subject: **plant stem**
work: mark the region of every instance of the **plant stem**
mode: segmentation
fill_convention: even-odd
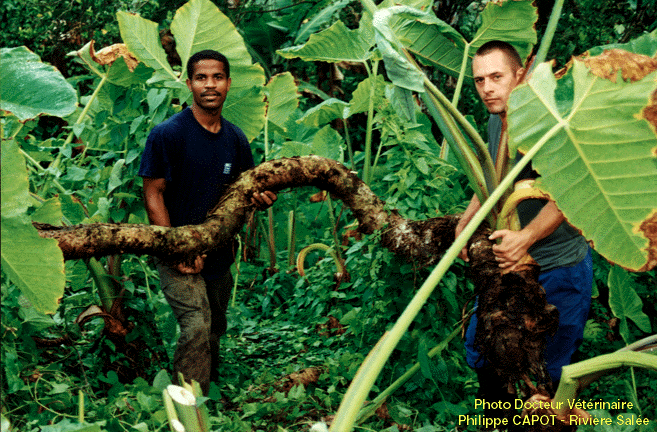
[[[288,268],[291,269],[294,265],[294,258],[296,254],[295,250],[296,236],[296,225],[295,210],[291,210],[288,214],[288,240],[287,244],[288,248]]]
[[[79,390],[78,399],[78,422],[80,423],[84,423],[85,406],[84,405],[84,395],[82,391],[83,390]]]
[[[373,414],[380,405],[384,403],[389,396],[417,373],[421,369],[421,365],[418,361],[400,377],[381,393],[359,412],[359,413],[355,423],[360,424]],[[428,353],[428,357],[431,358],[440,353],[461,331],[460,327],[457,327],[449,336],[433,348]]]
[[[534,61],[536,65],[545,61],[545,60],[558,24],[562,9],[564,0],[556,0],[552,10],[551,15],[539,48]]]
[[[267,210],[268,224],[268,228],[266,236],[267,240],[267,244],[269,249],[270,261],[270,268],[273,273],[276,267],[276,250],[274,233],[273,210],[270,206]],[[264,147],[265,153],[264,157],[266,162],[269,158],[269,152],[268,127],[268,115],[269,111],[267,108],[267,114],[265,115],[264,136]]]
[[[657,370],[657,357],[653,355],[644,353],[629,351],[621,351],[613,353],[599,356],[563,367],[560,383],[554,398],[553,403],[557,415],[564,416],[568,414],[570,406],[567,401],[576,399],[579,391],[581,389],[592,382],[591,378],[597,379],[601,374],[623,366],[648,368],[647,369]]]
[[[374,100],[376,88],[376,82],[378,65],[378,61],[374,61],[371,69],[366,62],[365,63],[370,81],[370,90],[368,112],[366,129],[365,148],[364,170],[363,175],[363,181],[369,185],[372,175],[373,166],[371,166],[372,140],[373,119],[374,111]]]
[[[101,302],[106,312],[110,312],[114,299],[117,297],[118,293],[116,293],[110,276],[108,275],[103,266],[96,258],[90,258],[85,261],[97,286]]]
[[[464,50],[462,62],[460,71],[452,101],[452,105],[457,108],[466,72],[467,64],[469,56],[469,50],[471,44],[467,43]],[[442,159],[446,160],[449,154],[449,148],[446,139],[443,139],[440,156]]]
[[[330,196],[327,192],[326,199],[327,197],[327,208],[329,216],[332,226],[332,235],[334,242],[334,246],[335,252],[341,264],[344,262],[341,251],[341,246],[337,234],[338,226],[338,222],[335,217],[334,210]]]
[[[503,180],[484,203],[454,242],[447,250],[445,254],[422,285],[390,331],[386,332],[364,361],[349,387],[336,414],[330,430],[334,432],[346,432],[351,431],[357,416],[371,388],[391,354],[420,310],[469,239],[483,220],[511,185],[516,177],[548,140],[559,131],[561,125],[557,124],[530,149]]]
[[[348,119],[344,118],[343,121],[344,131],[345,135],[345,139],[347,146],[348,155],[351,169],[355,169],[355,165],[354,158],[353,149],[350,137],[348,125]]]

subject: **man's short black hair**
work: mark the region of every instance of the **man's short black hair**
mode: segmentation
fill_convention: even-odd
[[[187,63],[187,75],[190,80],[192,79],[194,72],[194,68],[197,63],[202,60],[216,60],[224,64],[224,70],[226,74],[226,78],[230,78],[230,68],[228,59],[222,54],[217,51],[208,49],[197,52],[190,57]]]
[[[523,62],[520,56],[515,48],[510,44],[506,42],[499,40],[493,40],[485,43],[476,51],[475,56],[483,56],[488,54],[494,51],[498,50],[502,51],[510,62],[511,69],[514,72],[523,67]]]

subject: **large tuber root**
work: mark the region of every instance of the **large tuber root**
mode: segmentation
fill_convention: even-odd
[[[306,156],[265,162],[241,175],[229,188],[222,199],[203,224],[173,228],[125,224],[95,224],[61,227],[35,224],[41,237],[56,238],[66,260],[102,256],[120,253],[149,254],[171,261],[182,260],[230,243],[254,209],[250,201],[253,192],[269,190],[273,191],[304,186],[314,186],[326,191],[349,207],[359,223],[359,231],[368,234],[380,230],[381,244],[396,254],[412,259],[424,266],[435,264],[448,247],[453,243],[458,216],[450,216],[419,221],[411,221],[403,218],[395,210],[386,210],[384,204],[357,175],[336,161],[316,156]],[[499,373],[510,385],[518,381],[525,382],[530,374],[534,375],[542,386],[547,376],[542,358],[546,334],[555,331],[559,316],[554,307],[546,303],[544,292],[537,282],[538,268],[530,265],[518,272],[503,274],[497,265],[492,250],[492,242],[488,240],[489,230],[481,227],[468,244],[472,275],[480,297],[478,312],[479,324],[477,344]]]

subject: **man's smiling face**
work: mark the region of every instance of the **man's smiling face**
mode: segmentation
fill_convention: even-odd
[[[516,87],[523,72],[522,67],[514,71],[511,65],[511,62],[503,51],[499,50],[495,50],[483,55],[478,55],[473,58],[472,64],[472,68],[475,85],[479,95],[490,113],[495,114],[505,113],[508,100],[512,90]]]

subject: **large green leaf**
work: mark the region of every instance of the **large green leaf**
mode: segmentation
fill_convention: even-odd
[[[265,83],[265,75],[262,66],[254,64],[242,37],[230,20],[210,0],[191,0],[177,10],[171,25],[171,29],[176,41],[176,48],[184,66],[193,53],[207,49],[219,51],[227,57],[230,63],[231,86],[222,113],[227,119],[242,129],[250,142],[258,135],[264,125],[265,107],[264,96],[260,89]],[[181,99],[188,99],[191,94],[188,90],[180,86]],[[186,71],[182,72],[179,82],[186,80]]]
[[[307,43],[303,45],[286,48],[276,52],[285,58],[300,58],[305,61],[339,62],[344,61],[362,62],[370,58],[372,55],[371,49],[373,45],[373,41],[363,37],[360,30],[350,30],[340,21],[338,21],[330,27],[322,32],[311,35]]]
[[[649,33],[647,33],[629,42],[622,44],[613,44],[592,48],[588,51],[589,55],[594,56],[601,54],[606,50],[615,49],[622,49],[637,54],[645,55],[651,57],[655,56],[657,47],[655,41],[657,38],[657,29]]]
[[[285,131],[286,130],[285,123],[291,114],[297,109],[299,102],[299,94],[293,76],[288,72],[274,76],[266,86],[267,92],[267,117],[268,121]]]
[[[630,343],[630,333],[627,321],[629,319],[633,321],[643,332],[648,333],[652,331],[649,317],[642,311],[643,303],[633,287],[631,276],[624,270],[618,266],[613,266],[610,271],[608,278],[609,294],[609,304],[614,316],[620,319],[620,333],[626,343]]]
[[[325,7],[318,13],[302,25],[296,33],[294,44],[299,45],[305,43],[312,34],[313,34],[332,18],[337,12],[341,10],[347,5],[351,3],[351,0],[339,0]]]
[[[1,219],[2,241],[1,255],[2,269],[19,288],[37,310],[47,313],[55,313],[59,300],[64,294],[65,276],[63,255],[55,240],[41,238],[26,214],[28,206],[28,178],[25,162],[14,140],[2,140],[2,151],[1,183],[2,191],[2,212]]]
[[[514,46],[522,59],[527,59],[537,41],[537,36],[534,26],[538,18],[537,10],[532,1],[522,0],[508,0],[503,2],[489,2],[482,14],[482,24],[470,43],[470,56],[472,56],[480,46],[489,41],[496,40],[503,40]]]
[[[229,19],[209,0],[192,0],[177,10],[171,26],[176,42],[176,47],[184,65],[193,53],[206,49],[212,49],[223,53],[229,59],[232,84],[222,112],[227,119],[242,129],[249,140],[253,140],[259,133],[264,125],[265,103],[261,89],[265,82],[265,75],[262,66],[254,64],[241,36]],[[174,90],[181,103],[190,102],[191,94],[185,85],[186,75],[185,69],[181,74],[174,71],[166,60],[166,55],[161,45],[156,23],[144,19],[135,15],[119,12],[118,17],[122,36],[130,51],[141,61],[155,70],[155,76],[150,80],[154,82],[162,81],[166,87]]]
[[[155,70],[155,74],[162,79],[176,80],[179,76],[171,67],[167,61],[166,54],[161,44],[157,24],[149,20],[136,15],[120,11],[117,14],[121,36],[129,51],[135,55],[139,60],[151,68]]]
[[[25,47],[0,49],[0,109],[11,112],[22,121],[34,118],[44,114],[60,117],[64,117],[70,114],[75,110],[77,103],[77,92],[65,79],[55,67],[42,63],[37,55]]]
[[[430,22],[419,20],[399,20],[395,27],[395,32],[407,48],[418,57],[433,64],[443,71],[453,76],[459,76],[463,59],[463,55],[467,43],[463,36],[447,24],[437,18]]]
[[[350,116],[349,104],[341,100],[334,98],[330,98],[306,111],[302,117],[296,122],[303,123],[309,127],[320,127],[336,119],[346,119]]]
[[[508,120],[511,152],[519,149],[524,152],[540,141],[545,143],[533,160],[534,167],[541,175],[540,187],[550,193],[570,223],[580,229],[586,238],[592,241],[596,250],[609,260],[633,271],[643,271],[653,267],[657,262],[657,240],[654,227],[657,222],[657,141],[654,127],[644,117],[644,109],[651,104],[651,95],[657,88],[657,72],[653,72],[636,82],[629,82],[619,79],[615,82],[592,74],[584,63],[576,60],[566,76],[557,81],[548,63],[539,65],[527,83],[517,88],[510,97]]]
[[[434,65],[443,71],[453,76],[458,77],[461,71],[465,50],[468,50],[467,64],[465,70],[466,76],[471,76],[471,59],[478,48],[486,42],[493,40],[502,40],[511,44],[516,48],[523,59],[527,58],[536,42],[537,37],[534,25],[538,17],[537,12],[531,1],[522,0],[518,1],[489,2],[482,14],[482,24],[471,42],[467,42],[459,33],[446,23],[438,19],[431,13],[419,14],[412,19],[400,20],[393,25],[394,31],[400,40],[408,50],[424,61]]]
[[[184,66],[192,54],[205,49],[211,49],[219,51],[229,59],[231,66],[231,76],[239,76],[239,72],[233,73],[234,68],[241,66],[251,66],[252,60],[242,37],[229,19],[209,0],[191,0],[177,10],[171,25],[171,30],[175,37],[176,43],[176,49]]]

